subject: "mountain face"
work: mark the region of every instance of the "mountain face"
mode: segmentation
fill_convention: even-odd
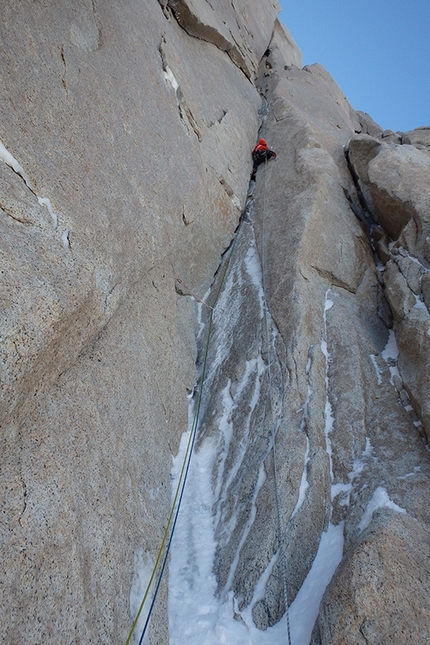
[[[208,515],[215,547],[210,565],[215,597],[227,598],[237,622],[268,635],[288,616],[293,636],[306,620],[297,610],[306,583],[330,538],[338,550],[315,619],[308,625],[311,644],[426,643],[430,632],[430,403],[428,392],[430,356],[430,127],[402,134],[383,130],[368,115],[354,110],[328,73],[318,64],[301,68],[301,52],[276,17],[280,7],[270,0],[184,0],[37,2],[9,0],[2,9],[0,86],[1,368],[2,507],[1,626],[5,643],[125,643],[163,538],[170,510],[172,460],[189,425],[189,407],[195,405],[209,322],[211,331],[194,456],[208,455],[206,476],[212,491]],[[175,591],[164,576],[151,621],[148,640],[153,643],[169,643],[167,608]],[[263,135],[278,156],[258,169],[256,182],[249,184],[252,148]],[[194,544],[192,521],[185,531]]]

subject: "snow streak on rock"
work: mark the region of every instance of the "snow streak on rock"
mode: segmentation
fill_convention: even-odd
[[[329,289],[326,294],[326,297],[324,305],[324,337],[321,341],[321,350],[326,360],[325,380],[326,388],[325,419],[325,427],[324,432],[326,440],[326,450],[329,456],[330,462],[330,472],[331,482],[333,483],[332,451],[330,436],[333,426],[334,420],[331,402],[329,399],[329,366],[330,358],[327,343],[327,311],[333,307],[334,303],[328,296]]]
[[[361,520],[358,526],[360,532],[362,532],[371,522],[374,511],[381,508],[388,508],[399,513],[406,513],[406,510],[393,502],[389,497],[385,488],[378,486],[374,492],[369,502]]]
[[[171,645],[209,645],[227,642],[231,645],[285,645],[287,629],[286,615],[274,626],[262,631],[256,629],[253,618],[253,607],[265,597],[267,584],[279,560],[279,552],[274,553],[256,581],[251,598],[241,605],[233,596],[234,581],[242,550],[253,526],[257,510],[257,498],[266,480],[264,462],[272,447],[272,440],[267,436],[267,447],[256,469],[253,487],[247,501],[249,508],[247,516],[241,515],[235,484],[244,468],[257,417],[261,418],[261,401],[265,396],[263,389],[268,377],[268,356],[270,352],[274,396],[281,400],[282,381],[275,346],[276,330],[268,313],[269,347],[265,347],[264,318],[265,297],[261,271],[252,227],[246,223],[246,243],[232,262],[213,314],[214,329],[207,376],[204,388],[202,411],[205,421],[199,435],[173,543],[170,563],[169,606]],[[343,522],[336,525],[329,523],[328,530],[322,533],[318,552],[303,586],[289,609],[293,645],[308,645],[322,596],[342,556],[343,546]],[[240,368],[233,377],[223,373],[233,350],[236,329],[250,300],[259,309],[260,339],[245,361],[242,356]],[[335,305],[328,290],[324,306],[324,337],[321,341],[321,348],[326,360],[326,385],[325,426],[326,448],[330,461],[332,499],[340,492],[333,481],[330,434],[335,420],[329,397],[330,388],[329,375],[330,356],[327,341],[327,312]],[[225,578],[223,589],[219,590],[215,573],[220,548],[236,542],[236,550]],[[308,489],[308,463],[310,459],[310,444],[307,438],[297,502],[290,519],[294,518],[304,503]],[[307,407],[313,390],[308,386],[308,400],[302,407],[303,423],[306,423]],[[240,430],[234,424],[235,412],[242,405]],[[211,409],[210,397],[217,397],[217,404]],[[348,494],[352,488],[352,480],[343,493]],[[175,463],[176,478],[181,456]],[[310,371],[310,358],[306,370]]]
[[[56,230],[58,226],[58,216],[52,206],[50,199],[47,197],[43,197],[36,195],[29,178],[22,166],[6,148],[0,140],[0,159],[10,167],[14,172],[20,176],[29,190],[37,197],[38,203],[46,208],[53,222],[54,228]],[[68,239],[69,231],[65,230],[62,234],[61,238],[65,248],[69,248],[69,241]]]
[[[342,558],[344,538],[343,533],[344,523],[342,522],[335,526],[330,523],[327,531],[322,534],[318,551],[311,568],[302,586],[289,610],[292,635],[292,644],[297,645],[309,645],[313,627],[318,614],[320,603],[326,588],[330,582],[337,567]]]
[[[274,397],[280,401],[281,375],[275,347],[277,333],[269,313],[268,318],[268,333],[270,347],[266,348],[263,324],[265,301],[260,264],[252,225],[247,222],[242,225],[240,247],[231,262],[224,286],[214,310],[210,357],[203,395],[202,416],[210,409],[210,397],[218,396],[218,403],[208,416],[213,420],[203,422],[193,457],[172,548],[170,568],[169,607],[171,644],[209,645],[213,643],[277,645],[285,642],[286,632],[285,617],[274,627],[261,632],[255,627],[252,615],[253,606],[264,596],[266,584],[279,557],[278,552],[274,554],[256,584],[251,602],[239,611],[231,590],[242,550],[256,517],[258,496],[266,480],[265,460],[272,447],[271,439],[266,437],[260,461],[256,463],[251,495],[247,500],[248,513],[242,516],[235,484],[247,469],[253,433],[261,431],[261,420],[267,388],[268,355],[270,351]],[[258,329],[252,332],[252,345],[246,357],[240,356],[240,366],[228,364],[233,350],[237,327],[244,323],[248,306],[252,307]],[[223,590],[219,591],[214,571],[219,549],[231,543],[237,543],[235,554],[229,566]],[[305,454],[299,498],[295,508],[296,513],[304,500],[308,485],[307,478],[308,449]],[[240,428],[234,426],[235,413],[240,405]],[[175,464],[176,479],[180,458],[179,454]],[[234,376],[223,376],[227,367]]]
[[[382,352],[381,355],[387,364],[389,368],[391,376],[390,381],[394,386],[394,377],[399,375],[399,371],[397,365],[397,361],[399,352],[394,332],[393,330],[389,330],[389,337],[386,346]]]

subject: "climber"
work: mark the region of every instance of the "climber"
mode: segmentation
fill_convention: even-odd
[[[260,138],[258,143],[252,152],[253,164],[253,169],[251,175],[251,181],[255,181],[256,177],[256,172],[259,165],[265,161],[271,158],[276,158],[276,153],[269,149],[266,141],[264,138]]]

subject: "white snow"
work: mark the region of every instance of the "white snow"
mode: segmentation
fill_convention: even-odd
[[[384,349],[381,354],[385,361],[390,359],[397,360],[399,352],[395,336],[393,330],[389,330],[389,335],[387,343]]]
[[[369,356],[375,371],[376,376],[378,385],[382,384],[382,379],[381,372],[376,360],[376,356],[372,354],[369,355]]]
[[[292,641],[293,645],[309,645],[313,627],[318,614],[320,603],[325,590],[330,582],[337,567],[342,558],[344,539],[343,533],[344,523],[342,522],[337,525],[329,524],[327,531],[322,534],[318,551],[311,568],[302,586],[289,610]],[[279,642],[285,643],[285,639]]]
[[[20,175],[29,189],[35,194],[32,187],[29,179],[22,166],[5,147],[0,140],[0,159],[12,168],[16,173]],[[58,225],[58,215],[54,211],[49,198],[37,196],[38,202],[41,205],[46,207],[53,221],[54,229],[57,229]],[[69,231],[67,229],[67,245],[65,242],[64,231],[61,237],[64,247],[69,249],[68,238]]]
[[[307,478],[307,465],[309,461],[309,453],[310,445],[308,437],[306,437],[307,444],[304,459],[304,463],[301,480],[299,492],[298,500],[294,509],[291,515],[291,519],[295,516],[300,509],[306,497],[306,493],[309,486]]]
[[[414,293],[416,301],[414,308],[422,310],[428,315],[430,315],[429,311],[425,303],[415,294]]]
[[[309,645],[313,627],[318,614],[322,597],[342,557],[344,539],[343,534],[344,522],[336,526],[330,523],[327,531],[322,533],[319,548],[311,568],[301,588],[289,609],[289,616],[292,645]],[[249,608],[240,615],[248,629],[242,634],[242,638],[233,638],[228,640],[229,645],[287,645],[287,620],[285,615],[277,624],[263,632],[256,629],[252,624],[251,610]]]
[[[66,249],[70,248],[69,234],[69,230],[67,229],[65,229],[62,234],[61,237],[61,238],[63,245]]]
[[[373,453],[373,446],[371,445],[369,437],[366,437],[366,445],[364,450],[362,454],[362,458],[365,457],[371,457]]]
[[[170,67],[166,66],[164,73],[164,76],[169,83],[170,83],[176,94],[179,88],[179,85]]]
[[[255,245],[249,246],[249,248],[245,257],[245,264],[247,272],[258,293],[260,305],[260,318],[264,316],[265,300],[264,292],[262,286],[262,274],[258,254]]]
[[[252,618],[252,605],[263,596],[265,584],[277,559],[277,553],[273,556],[255,591],[253,601],[247,609],[241,612],[235,607],[231,593],[216,598],[216,581],[212,570],[216,549],[213,531],[212,509],[214,500],[211,478],[212,467],[216,452],[214,438],[205,440],[193,457],[187,486],[185,490],[182,509],[177,524],[171,552],[169,588],[169,619],[170,645],[267,645],[286,645],[286,617],[273,627],[261,632],[254,626]],[[343,543],[343,523],[336,526],[330,524],[327,532],[323,533],[317,555],[310,571],[289,612],[293,645],[308,645],[323,593],[342,557]],[[186,435],[181,442],[181,448],[175,461],[175,474],[179,472],[180,462],[183,457],[183,446],[187,441]],[[259,477],[261,485],[264,480],[264,469],[262,468]]]
[[[394,386],[394,376],[399,376],[399,371],[397,365],[397,361],[399,352],[394,332],[393,330],[390,330],[388,340],[386,345],[384,349],[381,353],[382,357],[388,365],[390,373],[390,381]]]
[[[352,469],[348,474],[349,482],[342,482],[332,485],[331,490],[331,496],[332,502],[338,495],[343,494],[342,499],[338,502],[342,506],[349,506],[350,502],[350,497],[354,487],[354,480],[366,469],[367,465],[366,460],[372,457],[373,448],[368,437],[366,437],[366,445],[359,458],[355,459],[352,465]]]
[[[178,521],[172,544],[169,572],[169,627],[172,645],[186,643],[190,645],[216,642],[217,633],[222,631],[225,609],[219,600],[215,598],[216,582],[212,570],[216,546],[214,538],[212,509],[214,501],[211,477],[213,463],[216,453],[216,442],[214,438],[204,440],[200,448],[193,456]],[[186,436],[181,442],[181,448],[175,461],[173,475],[177,475],[180,470],[183,457],[183,444],[187,442]],[[177,482],[173,482],[174,489]]]
[[[333,412],[331,403],[329,400],[329,382],[328,373],[330,358],[327,343],[327,325],[326,312],[332,308],[334,304],[333,300],[329,299],[328,296],[329,290],[327,290],[325,299],[323,320],[324,326],[324,338],[321,339],[321,350],[326,359],[325,376],[326,390],[325,413],[325,426],[324,430],[326,441],[326,450],[329,456],[330,462],[330,472],[331,482],[333,482],[332,451],[330,436],[329,436],[333,428],[334,420]]]
[[[366,509],[358,526],[360,533],[370,524],[374,511],[380,508],[389,508],[396,511],[396,512],[406,514],[406,510],[393,502],[389,497],[386,490],[382,486],[377,487],[367,505]]]
[[[215,525],[223,530],[217,534],[220,544],[227,540],[238,523],[238,517],[229,511],[224,523],[223,516],[228,506],[228,485],[241,466],[247,449],[251,417],[259,400],[262,377],[268,366],[260,355],[247,361],[240,379],[234,382],[226,378],[217,417],[217,433],[202,438],[192,458],[186,487],[170,553],[168,602],[170,645],[284,645],[287,641],[287,615],[273,627],[261,632],[254,625],[252,611],[253,605],[264,597],[266,584],[279,557],[279,551],[273,555],[255,587],[252,601],[244,610],[240,610],[231,590],[234,574],[238,564],[241,548],[254,522],[257,496],[266,479],[264,464],[260,465],[257,482],[252,494],[249,516],[243,526],[236,556],[233,560],[224,591],[218,593],[214,569],[218,546],[215,536]],[[216,346],[205,383],[206,391],[210,391],[214,375],[222,366],[229,353],[234,337],[232,330],[241,311],[241,285],[247,280],[255,287],[262,316],[264,312],[265,301],[260,264],[255,246],[252,242],[241,264],[231,264],[224,286],[213,313]],[[330,523],[327,531],[322,534],[317,555],[305,581],[289,611],[292,640],[293,645],[308,645],[323,593],[342,557],[343,543],[343,522],[336,527]],[[298,513],[304,502],[309,485],[307,476],[310,448],[308,438],[297,502],[291,517]],[[243,391],[248,391],[248,412],[238,435],[233,437],[232,416],[237,405],[241,404]],[[183,437],[172,471],[172,486],[175,490],[189,436],[189,430]],[[329,435],[333,422],[333,415],[327,394],[326,415],[326,430],[327,451],[331,454]],[[330,360],[325,339],[321,340],[321,348],[326,358],[326,381],[328,393],[328,365]],[[227,462],[227,450],[235,441],[235,464]],[[333,305],[333,301],[326,297],[324,308],[324,324],[326,313]],[[273,347],[276,331],[272,324],[270,345],[277,361]],[[231,305],[231,292],[233,288],[236,295],[235,307]],[[306,415],[307,402],[301,407]],[[308,387],[308,400],[313,392]],[[310,371],[310,357],[306,370]],[[190,426],[192,416],[190,400]]]
[[[134,573],[132,585],[130,593],[130,605],[131,615],[134,620],[139,610],[142,600],[144,597],[152,574],[154,563],[149,553],[145,552],[144,548],[140,548],[134,555]],[[133,643],[138,643],[145,624],[152,599],[152,591],[150,591],[141,612],[133,634]],[[147,630],[143,643],[148,643],[148,632]]]
[[[50,199],[46,197],[37,197],[39,204],[45,206],[47,209],[52,219],[54,224],[54,228],[56,229],[58,225],[58,216],[54,211],[51,204]]]
[[[31,188],[29,179],[21,165],[6,148],[0,140],[0,159],[8,165],[19,175],[20,175],[28,187]]]

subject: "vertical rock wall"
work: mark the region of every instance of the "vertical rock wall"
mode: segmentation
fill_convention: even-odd
[[[171,458],[187,425],[187,397],[197,380],[196,311],[188,288],[202,295],[209,286],[245,207],[251,151],[259,129],[276,151],[278,159],[259,169],[237,245],[238,261],[228,278],[231,297],[215,314],[208,401],[204,403],[197,451],[208,440],[215,447],[213,523],[217,547],[213,565],[219,596],[233,597],[235,617],[248,613],[261,631],[278,623],[285,613],[280,533],[286,558],[286,587],[294,634],[296,601],[325,536],[337,534],[344,555],[324,597],[311,641],[316,644],[383,642],[413,643],[428,641],[429,467],[428,360],[430,236],[428,229],[428,127],[408,133],[385,132],[366,115],[355,112],[327,72],[317,64],[301,69],[300,51],[277,19],[277,2],[204,2],[199,0],[45,3],[9,2],[2,8],[0,92],[1,361],[2,514],[1,629],[6,643],[125,642],[145,575],[155,560],[169,510]],[[165,585],[151,624],[151,642],[168,642]]]
[[[336,536],[345,555],[326,593],[312,639],[312,643],[417,642],[427,639],[430,626],[427,616],[430,579],[428,568],[428,499],[430,467],[422,426],[426,428],[424,384],[428,384],[425,340],[430,319],[425,304],[427,230],[425,204],[430,187],[425,150],[401,144],[401,134],[385,133],[365,115],[355,112],[327,72],[319,64],[299,69],[282,56],[289,40],[277,29],[261,63],[258,84],[268,103],[261,130],[278,157],[259,169],[240,235],[238,256],[229,287],[229,305],[215,315],[215,336],[212,360],[215,366],[208,387],[212,397],[203,416],[201,441],[217,447],[218,455],[214,463],[216,560],[214,564],[221,599],[234,592],[234,609],[246,624],[250,613],[256,626],[264,630],[276,624],[285,613],[283,582],[285,574],[293,642],[308,642],[302,634],[305,608],[300,592],[327,535]],[[256,237],[263,293],[257,292],[250,264]],[[279,535],[278,504],[287,567],[284,575]],[[375,254],[376,239],[385,255],[386,271]],[[414,526],[420,538],[414,542]]]
[[[239,41],[237,52],[246,45],[246,67],[215,37],[201,39],[198,33],[187,33],[178,8],[154,1],[113,3],[78,2],[8,2],[2,7],[0,91],[1,289],[1,364],[2,513],[1,630],[6,643],[125,642],[132,621],[130,604],[135,558],[154,563],[170,504],[169,474],[180,436],[187,425],[187,392],[196,382],[195,310],[188,291],[175,278],[199,293],[207,287],[243,209],[261,99],[252,81],[260,58],[270,39],[279,6],[271,2],[248,3],[238,11],[226,2],[221,21],[209,23],[214,37],[220,24]],[[153,642],[167,642],[165,606],[153,624]],[[205,22],[201,6],[190,6],[200,25]],[[254,20],[263,15],[264,29]]]

